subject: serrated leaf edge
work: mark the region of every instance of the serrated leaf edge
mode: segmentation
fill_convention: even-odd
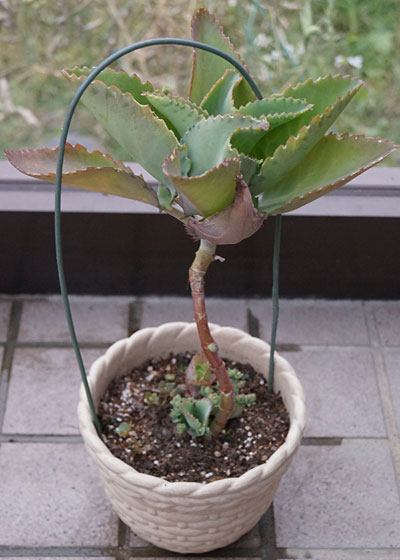
[[[269,124],[267,120],[259,120],[254,117],[247,115],[238,115],[231,113],[223,115],[211,115],[206,119],[203,120],[196,123],[183,134],[181,141],[181,143],[184,143],[184,136],[190,133],[190,131],[196,127],[203,126],[207,123],[213,120],[224,120],[233,119],[237,117],[251,121],[253,121],[247,126],[240,126],[234,131],[231,133],[234,134],[238,130],[245,128],[251,128],[268,130]]]
[[[64,76],[72,81],[82,81],[81,78],[85,79],[89,76],[85,76],[82,74],[78,77],[74,72],[75,69],[80,71],[85,70],[89,70],[90,72],[96,68],[94,67],[90,68],[86,65],[81,67],[77,65],[71,68],[66,68],[61,71]],[[106,67],[103,71],[108,71],[115,74],[123,73],[130,78],[136,78],[143,84],[151,86],[154,90],[153,84],[149,81],[143,82],[139,75],[135,73],[131,75],[126,72],[125,70],[121,69],[117,71],[110,67]],[[92,82],[100,82],[106,87],[112,87],[107,85],[106,83],[97,76]],[[76,80],[73,79],[76,78]]]
[[[248,70],[248,68],[244,60],[234,46],[230,39],[225,33],[222,25],[219,21],[207,8],[202,7],[197,10],[194,13],[191,20],[191,30],[193,30],[194,22],[197,17],[201,14],[204,13],[210,17],[214,22],[216,26],[220,32],[222,36],[229,46],[231,50],[235,55],[243,66]]]
[[[123,163],[121,160],[116,160],[109,154],[104,153],[97,149],[90,151],[84,146],[78,143],[74,145],[67,142],[65,148],[65,154],[70,150],[81,150],[90,155],[93,154],[97,154],[109,160],[120,167],[102,166],[89,166],[69,172],[63,172],[63,175],[67,175],[70,176],[78,172],[89,170],[106,168],[125,173],[128,173],[135,177],[140,177],[147,186],[147,184],[142,175],[135,175],[131,168]],[[24,154],[37,154],[40,152],[57,152],[59,149],[59,145],[53,148],[45,147],[37,149],[13,150],[3,150],[7,157],[13,153]],[[30,172],[30,176],[50,177],[56,175],[56,172],[40,173]],[[21,169],[12,163],[12,165],[25,174]],[[12,157],[9,161],[11,162]]]
[[[187,411],[182,411],[182,415],[183,415],[188,425],[189,429],[193,431],[198,435],[202,435],[201,431],[205,429],[206,425],[202,424],[200,420],[193,414]],[[190,424],[191,421],[193,425]]]
[[[122,93],[122,91],[115,85],[108,86],[100,80],[95,79],[92,83],[95,82],[99,83],[112,93],[112,95],[119,95],[127,99],[130,103],[135,104],[142,110],[145,115],[146,111],[153,119],[159,123],[159,126],[163,127],[165,131],[168,135],[172,135],[176,142],[179,142],[178,138],[175,135],[168,127],[166,123],[163,119],[159,118],[149,105],[143,105],[136,101],[133,95],[129,92]],[[71,78],[73,82],[81,82],[81,77],[74,75]]]
[[[166,157],[162,167],[164,172],[169,178],[174,179],[181,179],[189,182],[192,180],[196,180],[200,178],[204,178],[205,177],[212,172],[222,167],[228,167],[231,162],[239,162],[239,171],[240,169],[240,157],[238,156],[231,158],[227,158],[217,165],[199,175],[189,176],[174,175],[166,172],[165,168],[167,161],[177,156],[178,148],[175,148],[171,155]]]
[[[293,90],[295,91],[301,87],[308,84],[313,83],[318,83],[325,80],[329,79],[336,80],[351,80],[359,83],[349,93],[351,93],[354,89],[358,90],[366,83],[358,77],[353,77],[349,74],[343,75],[338,73],[338,74],[333,75],[329,73],[324,76],[316,78],[318,79],[309,78],[302,82],[301,81],[297,82],[294,86],[290,86],[286,88],[281,92],[275,95],[278,97],[285,97],[284,93],[289,90]]]
[[[284,99],[296,101],[301,102],[304,106],[303,110],[296,111],[284,112],[278,113],[280,112],[272,113],[266,115],[265,120],[269,118],[275,118],[279,117],[283,115],[288,116],[294,116],[302,114],[313,107],[315,106],[311,103],[308,103],[306,99],[294,98],[293,97],[275,96],[277,97],[264,98],[260,100],[252,101],[246,104],[246,105],[235,110],[234,114],[242,114],[242,116],[252,116],[250,115],[243,115],[241,111],[251,104],[257,103],[257,101],[262,101],[265,99],[281,99],[284,97]],[[255,118],[260,118],[258,117],[252,117]]]
[[[165,93],[161,90],[153,90],[155,91],[143,93],[144,97],[151,97],[153,96],[161,98],[166,97],[171,100],[174,105],[179,106],[185,105],[191,109],[195,112],[201,117],[207,118],[211,115],[204,109],[195,103],[188,99],[180,96],[168,93]]]
[[[264,160],[264,163],[269,162],[279,155],[282,151],[286,151],[292,144],[298,141],[305,136],[310,129],[318,122],[324,117],[329,115],[333,111],[336,106],[347,98],[354,95],[361,88],[362,84],[359,84],[357,87],[348,92],[342,97],[338,97],[332,105],[328,105],[322,112],[314,116],[308,125],[301,127],[297,134],[289,137],[286,144],[282,144],[278,146],[272,156],[270,156]]]
[[[114,95],[119,95],[127,99],[131,102],[138,105],[140,107],[145,111],[147,110],[154,118],[156,120],[163,124],[167,132],[172,134],[176,138],[174,134],[167,126],[164,120],[158,117],[149,105],[142,104],[138,102],[130,92],[122,92],[114,83],[109,86],[99,79],[95,79],[92,83],[96,82],[102,85]],[[82,83],[83,80],[79,77],[75,75],[71,75],[71,82],[78,82]]]
[[[250,75],[249,69],[247,65],[244,60],[239,53],[235,48],[229,37],[225,35],[223,27],[214,15],[206,8],[202,7],[195,11],[192,17],[190,26],[191,30],[191,36],[194,40],[194,23],[197,17],[198,17],[203,13],[209,16],[214,22],[219,31],[231,50],[231,52],[243,66]],[[190,98],[193,83],[194,69],[195,69],[197,52],[195,48],[194,50],[192,64],[192,69],[190,85],[189,90],[189,96]]]
[[[391,147],[388,152],[376,159],[374,159],[372,163],[366,165],[349,175],[344,176],[333,182],[313,190],[303,195],[294,198],[282,206],[268,214],[272,216],[283,213],[290,210],[292,206],[298,202],[303,200],[311,195],[319,193],[326,190],[333,190],[337,186],[342,186],[372,167],[378,164],[391,154],[395,150],[400,148],[394,142],[378,137],[369,137],[365,135],[352,135],[346,132],[347,133],[338,134],[332,132],[324,136],[335,136],[339,141],[345,138],[349,138],[358,141],[371,140],[376,142],[385,144],[389,147]],[[340,184],[342,181],[346,181],[344,183]]]

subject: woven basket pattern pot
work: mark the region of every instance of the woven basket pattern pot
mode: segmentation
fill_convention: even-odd
[[[197,553],[212,550],[232,543],[252,528],[270,505],[280,481],[300,443],[305,423],[304,395],[298,379],[288,362],[276,354],[275,390],[280,391],[290,416],[290,428],[286,441],[271,457],[266,463],[253,468],[239,478],[229,478],[204,484],[193,482],[168,482],[160,478],[141,473],[113,456],[96,433],[91,417],[86,397],[82,387],[78,411],[80,428],[86,447],[98,468],[108,496],[120,518],[139,536],[153,544],[169,550],[184,553]],[[195,324],[176,322],[141,330],[111,346],[90,368],[89,381],[96,406],[113,378],[123,375],[150,358],[167,356],[171,351],[176,353],[199,350],[199,342]],[[222,356],[244,363],[249,363],[258,371],[267,376],[270,345],[237,329],[211,325],[211,329]]]

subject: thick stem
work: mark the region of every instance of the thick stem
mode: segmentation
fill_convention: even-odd
[[[216,246],[208,241],[201,240],[200,245],[189,271],[189,280],[191,289],[194,312],[194,316],[196,323],[202,349],[217,379],[222,396],[220,409],[211,426],[211,431],[213,435],[218,434],[225,426],[234,407],[234,393],[233,386],[225,365],[218,353],[218,348],[210,332],[205,304],[204,277],[210,264],[214,259]]]

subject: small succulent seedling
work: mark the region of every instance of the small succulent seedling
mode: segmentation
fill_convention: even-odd
[[[177,431],[181,434],[187,431],[194,437],[208,435],[210,435],[209,420],[213,405],[212,401],[208,398],[196,399],[192,397],[181,397],[180,395],[176,395],[171,401],[172,409],[170,415],[172,419],[177,425]]]
[[[85,92],[83,101],[96,118],[133,159],[142,165],[159,183],[155,189],[122,162],[98,151],[89,151],[81,145],[67,145],[64,160],[63,181],[65,185],[98,191],[144,202],[181,221],[190,235],[201,243],[189,272],[195,318],[204,355],[210,366],[210,379],[217,378],[221,395],[219,408],[209,427],[212,434],[216,434],[224,428],[235,407],[233,384],[209,329],[204,301],[204,277],[219,244],[235,244],[257,232],[267,217],[293,210],[343,185],[388,156],[397,146],[385,140],[331,132],[332,125],[363,85],[360,80],[340,75],[307,80],[258,100],[247,82],[226,60],[197,48],[193,56],[193,65],[188,97],[175,96],[165,89],[156,90],[150,82],[108,68],[102,71]],[[58,149],[43,148],[36,150],[5,152],[11,163],[22,172],[42,180],[55,182]],[[192,38],[215,47],[241,61],[240,57],[216,20],[206,9],[199,9],[192,19]],[[194,432],[206,431],[203,420],[207,415],[208,405],[194,403],[181,405],[181,412]],[[76,67],[63,72],[74,87],[82,84],[92,70]],[[188,369],[187,388],[193,395],[209,373],[204,372],[198,379],[196,368]]]
[[[124,437],[128,436],[132,428],[132,423],[130,422],[122,422],[117,428],[117,430],[118,434],[122,437]]]
[[[200,385],[198,394],[201,398],[175,396],[171,402],[172,407],[171,416],[172,420],[177,424],[177,429],[178,433],[183,433],[186,431],[194,437],[202,436],[211,434],[210,426],[214,417],[218,415],[221,406],[222,394],[217,384],[212,385],[208,383],[204,383]],[[255,394],[238,393],[245,385],[244,375],[238,369],[228,369],[228,374],[232,382],[234,397],[234,406],[230,414],[230,419],[239,416],[245,407],[255,404],[256,397]]]
[[[144,401],[148,406],[157,405],[159,402],[160,398],[158,393],[149,391],[146,391],[144,399]]]

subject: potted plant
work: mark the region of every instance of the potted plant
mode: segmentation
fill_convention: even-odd
[[[189,98],[178,97],[165,90],[156,90],[137,76],[104,68],[90,85],[83,100],[92,113],[122,147],[160,183],[155,190],[125,164],[97,151],[89,151],[81,145],[65,146],[63,180],[66,185],[117,195],[147,203],[181,221],[189,234],[201,242],[189,272],[195,323],[168,323],[156,328],[144,329],[114,344],[91,368],[89,379],[93,400],[97,407],[111,382],[152,359],[163,359],[171,353],[193,352],[184,374],[185,386],[178,389],[174,379],[165,375],[172,407],[171,418],[176,428],[175,438],[177,448],[182,433],[190,446],[204,436],[211,444],[228,431],[229,420],[254,403],[254,396],[241,391],[243,373],[226,364],[226,359],[251,366],[267,378],[270,358],[269,345],[238,330],[209,324],[205,310],[204,277],[215,256],[216,245],[235,244],[257,232],[266,218],[295,209],[337,188],[384,159],[397,146],[385,140],[329,132],[331,126],[363,84],[348,76],[327,76],[297,84],[269,97],[256,99],[254,89],[228,60],[198,48],[194,53]],[[139,471],[112,455],[94,424],[86,394],[83,390],[79,406],[80,425],[85,444],[100,470],[107,493],[121,518],[139,535],[153,543],[178,552],[202,552],[227,545],[249,530],[267,509],[282,476],[299,444],[305,423],[304,398],[300,384],[288,362],[276,354],[271,362],[275,370],[274,391],[281,394],[290,418],[290,426],[284,443],[268,458],[239,475],[201,482],[173,480]],[[6,152],[9,161],[24,174],[55,183],[58,149],[44,149]],[[215,18],[204,9],[198,10],[192,20],[192,40],[218,48],[237,61],[241,60]],[[74,85],[83,85],[92,70],[77,67],[63,71],[66,78]],[[117,433],[124,446],[136,427],[125,417],[118,419]],[[149,390],[144,399],[149,408],[157,406],[160,396]]]

